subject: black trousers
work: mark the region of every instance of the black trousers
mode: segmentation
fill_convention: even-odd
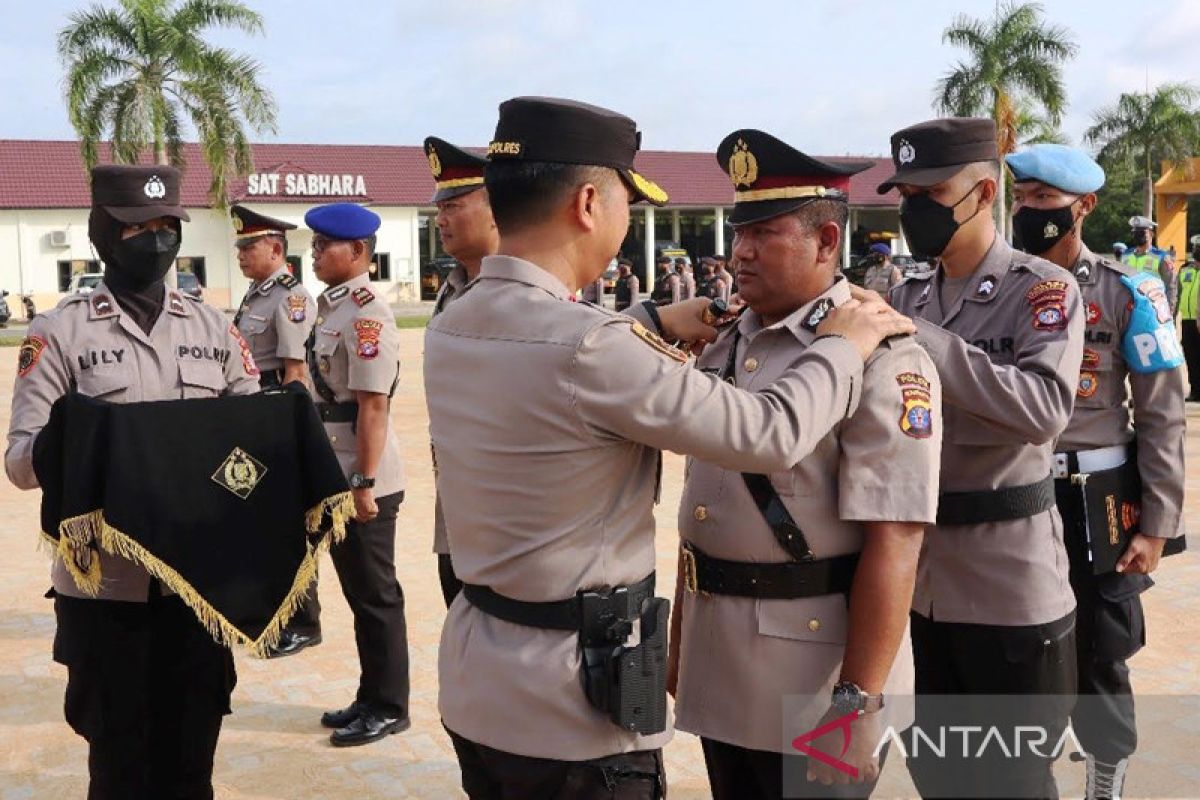
[[[1195,319],[1181,319],[1180,323],[1182,330],[1182,347],[1187,366],[1189,386],[1187,396],[1191,397],[1200,392],[1200,330]]]
[[[916,726],[927,736],[937,741],[940,731],[956,726],[977,726],[985,731],[994,727],[1005,740],[1013,743],[1017,726],[1038,727],[1048,739],[1039,756],[1026,746],[1009,758],[1000,747],[989,747],[980,753],[983,734],[977,734],[965,758],[962,738],[951,735],[941,757],[930,748],[910,748],[907,764],[921,797],[990,798],[1058,798],[1058,791],[1052,774],[1053,750],[1065,730],[1074,702],[1076,679],[1075,612],[1052,622],[1027,627],[937,622],[914,612],[910,615],[916,679]],[[949,701],[936,695],[953,695]],[[911,744],[915,735],[903,739]],[[999,703],[995,696],[1007,696]]]
[[[408,715],[409,695],[409,665],[403,591],[396,577],[394,558],[397,513],[405,493],[399,492],[376,500],[380,514],[370,523],[350,522],[345,540],[331,549],[331,556],[347,602],[352,610],[361,673],[356,702],[369,706],[390,717],[402,717]]]
[[[809,782],[805,780],[808,767],[808,757],[749,749],[707,738],[701,738],[702,746],[713,800],[779,800],[784,797],[814,799],[868,798],[877,782],[836,786],[827,786],[817,781]],[[880,768],[886,760],[887,750],[886,746],[880,754]],[[784,787],[785,758],[790,779]]]
[[[450,554],[438,553],[438,569],[441,588],[447,609],[461,590],[463,585],[462,581],[456,576]]]
[[[462,788],[470,800],[660,800],[666,797],[666,779],[661,750],[631,752],[592,760],[573,762],[516,755],[473,742],[447,729],[456,752],[462,775]]]
[[[1147,575],[1113,573],[1094,575],[1088,557],[1084,509],[1081,493],[1065,479],[1056,482],[1058,507],[1064,523],[1064,536],[1071,567],[1070,578],[1077,602],[1077,637],[1078,701],[1071,718],[1073,730],[1084,749],[1102,762],[1112,764],[1133,754],[1137,745],[1135,707],[1127,662],[1145,643],[1145,619],[1140,594],[1154,584]]]
[[[223,716],[230,713],[230,697],[237,680],[231,651],[216,643],[178,596],[152,597],[147,604],[59,597],[55,600],[57,627],[54,643],[54,659],[69,669],[64,712],[72,729],[89,743],[89,800],[211,800],[214,756]]]

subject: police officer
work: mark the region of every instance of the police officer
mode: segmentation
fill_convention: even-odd
[[[239,204],[230,209],[239,267],[251,283],[233,321],[250,347],[260,372],[260,386],[264,389],[275,388],[293,381],[308,382],[305,367],[305,345],[315,323],[315,304],[310,294],[291,273],[286,262],[287,248],[286,231],[296,229],[294,224],[266,216]],[[317,586],[314,582],[276,645],[267,652],[267,658],[291,655],[321,642],[320,611]]]
[[[884,294],[886,294],[901,278],[900,270],[891,262],[891,251],[888,245],[881,243],[873,243],[869,249],[869,254],[872,260],[864,275],[863,282],[864,288]]]
[[[713,256],[716,276],[722,280],[724,284],[724,293],[721,299],[729,301],[731,294],[737,291],[735,274],[728,269],[726,258],[722,255]]]
[[[1155,569],[1167,541],[1181,535],[1184,486],[1184,407],[1180,356],[1163,286],[1157,277],[1135,273],[1131,267],[1092,254],[1082,240],[1082,227],[1105,180],[1103,169],[1081,150],[1045,143],[1005,157],[1014,180],[1012,225],[1023,248],[1073,273],[1080,287],[1087,322],[1083,360],[1071,422],[1059,438],[1055,460],[1056,491],[1071,565],[1071,581],[1078,604],[1077,660],[1080,699],[1071,724],[1086,752],[1087,800],[1120,798],[1127,763],[1137,743],[1132,691],[1126,662],[1143,644],[1145,623],[1139,594],[1153,584],[1148,574]],[[1140,508],[1140,527],[1122,532],[1128,546],[1114,565],[1097,566],[1103,556],[1093,551],[1088,532],[1109,534],[1108,516],[1088,513],[1088,495],[1098,492],[1103,507],[1107,476],[1127,472],[1137,486],[1120,500]]]
[[[367,209],[352,203],[336,203],[309,209],[304,222],[313,231],[313,273],[329,287],[318,297],[316,326],[308,357],[320,414],[353,493],[357,513],[344,541],[330,552],[353,617],[361,674],[356,698],[348,707],[322,715],[322,725],[335,729],[330,738],[335,747],[366,744],[409,728],[409,669],[403,592],[396,578],[394,562],[396,517],[404,495],[404,479],[399,445],[389,424],[388,409],[399,375],[399,337],[389,306],[371,289],[369,271],[380,217]]]
[[[896,174],[878,187],[880,194],[897,187],[903,197],[899,218],[913,250],[938,258],[936,271],[904,280],[890,293],[894,307],[915,317],[919,341],[932,358],[942,378],[945,419],[937,525],[926,531],[915,589],[912,618],[918,725],[927,732],[943,723],[949,710],[985,725],[1039,725],[1054,742],[1065,727],[1075,686],[1074,601],[1050,472],[1054,440],[1067,426],[1078,381],[1085,322],[1075,279],[1051,263],[1013,250],[996,231],[991,215],[1000,176],[994,123],[988,119],[953,118],[928,121],[896,132],[890,142]],[[1011,760],[936,758],[926,748],[908,764],[922,795],[957,796],[986,785],[1000,796],[1056,796],[1050,761],[1027,750]],[[988,704],[979,695],[1047,695],[1035,701]],[[925,695],[955,695],[952,710]]]
[[[887,698],[912,695],[912,670],[907,618],[924,524],[935,521],[941,436],[940,384],[930,359],[911,336],[884,342],[866,361],[859,408],[794,466],[768,475],[740,473],[704,459],[690,459],[678,518],[683,550],[675,603],[682,634],[673,638],[680,651],[676,712],[678,728],[700,735],[714,799],[870,795],[880,766],[871,754],[886,724],[903,730],[912,716],[888,706]],[[826,164],[759,130],[738,130],[724,139],[716,155],[735,185],[733,250],[742,265],[741,297],[750,309],[703,351],[696,366],[754,392],[766,389],[815,343],[817,327],[828,311],[851,300],[848,282],[836,272],[844,237],[850,176],[862,167]],[[856,750],[840,758],[863,773],[858,786],[830,788],[825,781],[848,782],[847,776],[812,758],[811,764],[789,744],[794,737],[853,711],[863,711],[850,736]],[[801,707],[784,712],[786,696],[804,696]],[[756,200],[763,184],[775,188],[772,199]],[[841,740],[827,752],[840,756]]]
[[[1182,346],[1187,366],[1189,389],[1187,393],[1187,401],[1200,402],[1200,329],[1198,321],[1197,306],[1200,299],[1200,235],[1191,237],[1192,257],[1179,271],[1179,312],[1182,340]]]
[[[640,282],[632,270],[632,262],[622,257],[618,262],[618,276],[614,289],[614,306],[616,311],[623,311],[640,302]]]
[[[658,798],[665,788],[660,747],[671,737],[665,707],[665,607],[654,594],[653,504],[661,447],[699,455],[733,468],[767,472],[789,468],[858,402],[863,360],[885,335],[908,330],[878,302],[836,312],[818,328],[822,337],[770,388],[759,394],[744,392],[688,366],[686,357],[645,326],[685,340],[712,339],[716,332],[702,321],[705,299],[659,308],[649,301],[624,314],[568,301],[576,288],[601,272],[626,235],[631,199],[665,203],[666,193],[632,169],[639,137],[632,120],[607,110],[562,99],[519,98],[503,102],[485,177],[501,239],[500,254],[485,258],[479,279],[427,328],[425,384],[433,438],[439,459],[438,491],[460,499],[444,508],[452,553],[465,587],[448,612],[439,649],[439,709],[456,751],[470,798]],[[611,678],[622,664],[624,676],[615,686]],[[640,645],[629,639],[637,620]],[[589,492],[568,490],[586,482]]]
[[[1122,262],[1141,272],[1147,272],[1160,278],[1167,291],[1169,301],[1172,309],[1176,307],[1176,290],[1173,265],[1167,253],[1154,245],[1154,230],[1158,227],[1154,221],[1144,216],[1138,215],[1130,218],[1131,238],[1132,246],[1127,248],[1121,258]]]
[[[602,304],[604,293],[604,281],[602,276],[583,286],[581,292],[581,299],[585,302],[595,304]]]
[[[685,300],[694,298],[696,295],[696,281],[693,272],[692,264],[686,258],[680,257],[675,258],[675,268],[680,277],[681,285],[681,299]]]
[[[436,188],[432,200],[437,208],[436,223],[443,249],[457,261],[441,288],[435,302],[434,317],[461,294],[467,283],[477,277],[483,257],[494,254],[498,246],[499,236],[491,211],[483,175],[486,159],[431,135],[423,143]],[[461,587],[461,583],[455,574],[449,551],[441,498],[435,497],[434,548],[438,558],[439,580],[447,608]]]
[[[679,275],[675,272],[672,259],[666,256],[661,256],[656,259],[656,278],[650,298],[660,305],[678,303],[682,298],[682,282]]]
[[[39,488],[34,468],[38,439],[54,401],[72,391],[118,403],[249,394],[258,390],[258,373],[248,347],[221,312],[165,286],[163,279],[178,253],[186,212],[179,203],[180,172],[169,166],[98,166],[92,170],[89,238],[105,266],[104,279],[90,295],[69,295],[56,309],[35,317],[20,349],[5,464],[9,479],[21,489]],[[213,757],[236,677],[231,651],[215,643],[185,603],[131,561],[98,551],[104,581],[95,597],[86,595],[75,584],[61,558],[56,558],[52,569],[57,627],[52,657],[69,670],[64,713],[73,730],[89,743],[89,800],[148,800],[167,797],[212,798]]]

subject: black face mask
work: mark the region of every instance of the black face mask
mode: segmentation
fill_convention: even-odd
[[[1150,240],[1150,234],[1148,230],[1139,229],[1132,232],[1132,242],[1135,247],[1148,244]]]
[[[1200,262],[1200,246],[1198,246],[1193,249],[1192,254],[1193,261]]]
[[[180,247],[180,233],[172,228],[162,228],[155,231],[145,231],[129,238],[117,241],[112,248],[112,263],[108,264],[108,274],[120,284],[138,292],[162,280],[174,262]]]
[[[943,205],[934,200],[926,193],[903,198],[899,214],[901,225],[912,251],[932,257],[940,256],[949,244],[960,227],[974,217],[979,211],[980,205],[968,219],[961,223],[956,220],[953,213],[955,208],[974,192],[981,182],[977,182],[962,198],[951,206]]]
[[[1074,203],[1055,209],[1039,209],[1023,206],[1012,218],[1015,243],[1018,248],[1033,255],[1040,255],[1050,249],[1073,229],[1075,219],[1072,209]]]

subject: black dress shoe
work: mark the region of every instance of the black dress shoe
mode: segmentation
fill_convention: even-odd
[[[393,718],[382,715],[372,710],[363,708],[358,716],[351,723],[331,733],[330,740],[335,747],[347,747],[363,745],[374,742],[387,736],[407,730],[411,725],[410,717]]]
[[[322,714],[321,721],[322,726],[335,729],[343,728],[357,719],[360,714],[364,709],[357,701],[351,703],[348,707],[335,711],[326,712]]]
[[[301,634],[285,630],[281,635],[278,643],[267,651],[265,658],[277,658],[295,654],[306,648],[318,645],[322,642],[321,634],[309,635]]]

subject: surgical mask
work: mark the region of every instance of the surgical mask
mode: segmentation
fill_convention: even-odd
[[[982,206],[977,206],[976,211],[961,224],[954,218],[954,209],[970,196],[982,181],[975,184],[961,199],[949,207],[934,200],[927,194],[919,194],[903,198],[899,212],[901,225],[909,244],[915,252],[933,257],[941,256],[961,226],[972,219],[979,211]]]
[[[120,282],[135,290],[141,290],[161,281],[174,262],[180,248],[180,233],[172,228],[167,227],[156,230],[148,230],[117,242],[113,247],[113,263],[107,265],[110,272],[117,272]]]
[[[1142,229],[1132,231],[1132,241],[1134,246],[1140,246],[1148,244],[1150,240],[1150,234],[1148,230]]]
[[[1012,217],[1015,243],[1018,248],[1033,255],[1040,255],[1050,249],[1074,228],[1075,218],[1072,209],[1073,203],[1056,209],[1041,209],[1023,206]]]

